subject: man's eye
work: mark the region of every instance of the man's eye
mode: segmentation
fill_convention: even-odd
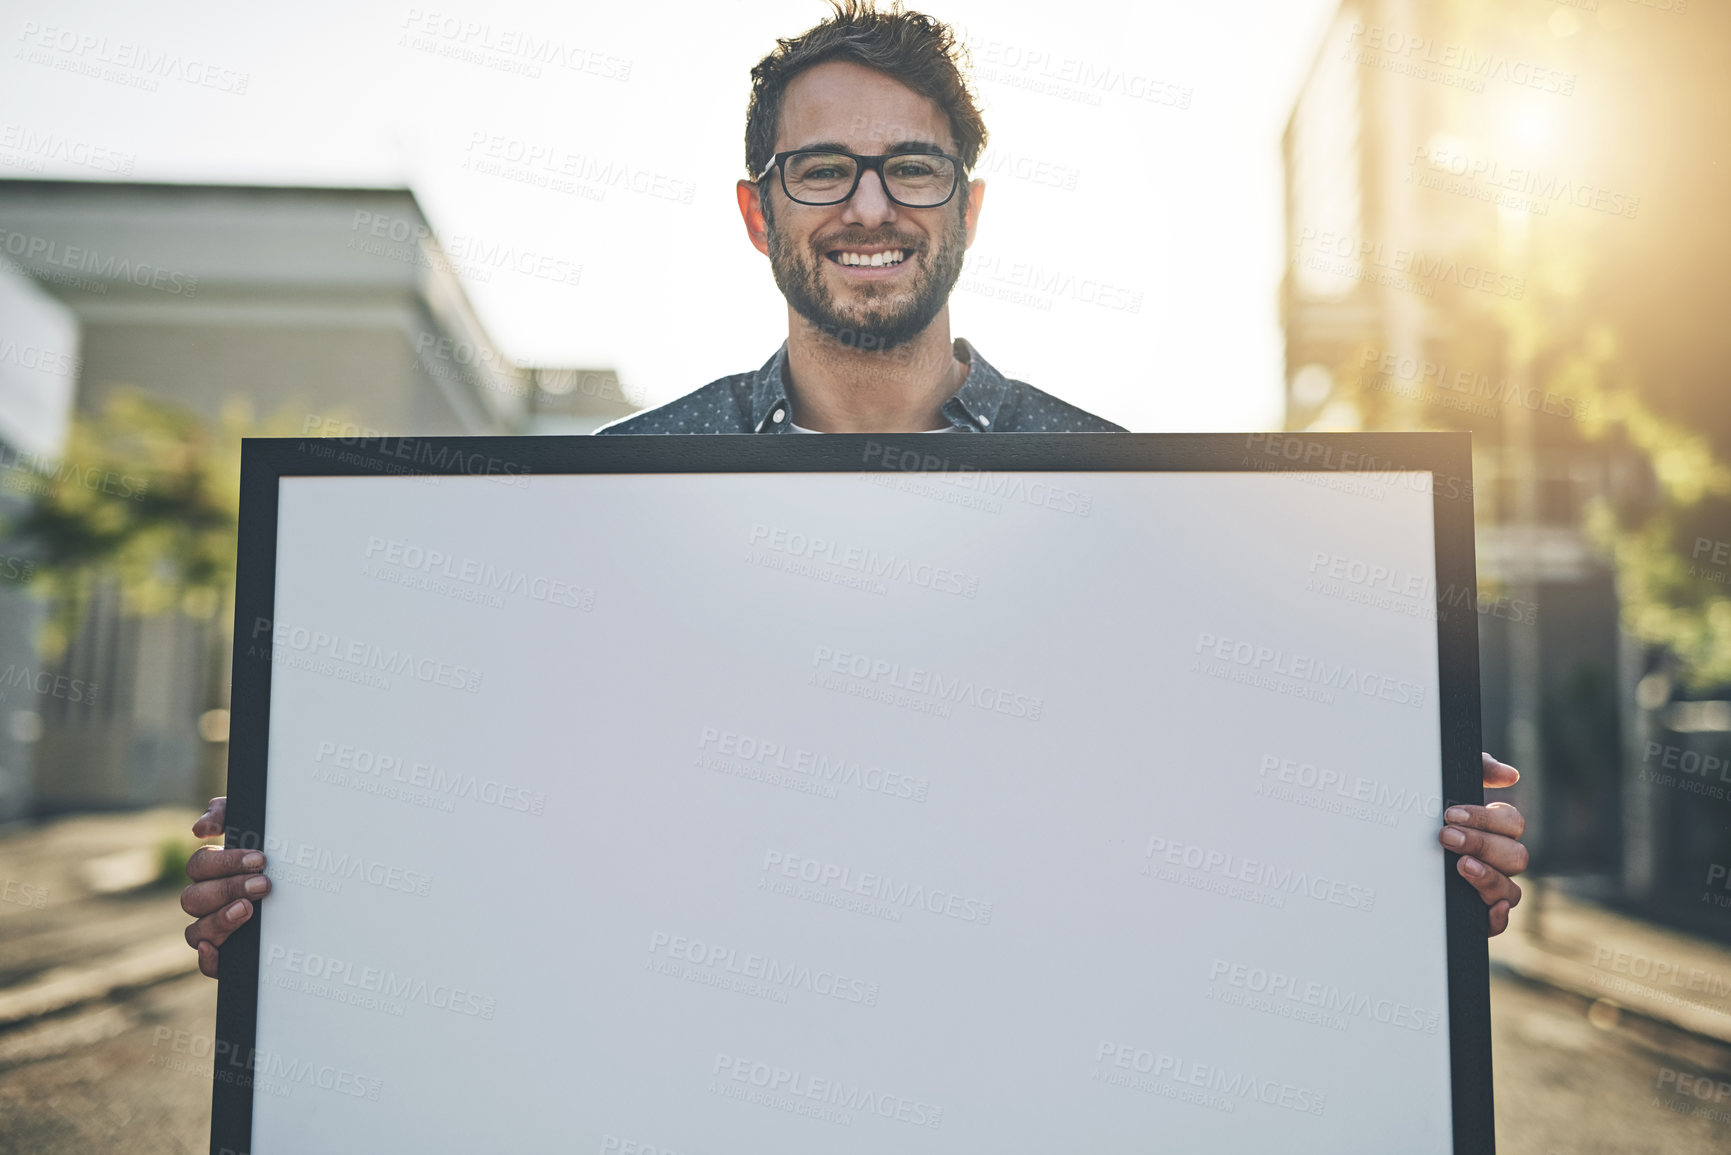
[[[830,165],[823,165],[804,170],[800,175],[801,179],[810,180],[834,180],[843,178],[843,172],[838,166]]]
[[[919,179],[935,175],[935,167],[927,161],[909,161],[897,161],[891,167],[891,175],[898,178],[909,179]]]

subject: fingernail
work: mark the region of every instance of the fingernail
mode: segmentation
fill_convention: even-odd
[[[242,866],[247,869],[258,869],[264,865],[265,859],[261,852],[250,852],[243,856],[242,862]]]
[[[261,895],[268,889],[269,881],[263,875],[255,875],[246,880],[242,887],[246,893],[255,897]]]
[[[1447,847],[1458,848],[1464,845],[1466,841],[1466,835],[1461,831],[1452,827],[1446,827],[1442,833],[1441,840]]]
[[[1485,867],[1475,859],[1469,858],[1462,858],[1461,863],[1462,869],[1468,874],[1475,877],[1482,875],[1485,871]]]
[[[1445,821],[1452,823],[1464,823],[1468,821],[1470,816],[1465,809],[1458,807],[1451,807],[1444,813]]]
[[[244,917],[247,909],[247,906],[244,900],[236,900],[225,912],[226,916],[231,920],[238,920]]]

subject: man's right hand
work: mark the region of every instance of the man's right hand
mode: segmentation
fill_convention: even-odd
[[[270,880],[262,874],[267,861],[262,851],[203,846],[193,853],[187,864],[187,875],[194,881],[181,892],[181,908],[196,919],[185,931],[186,942],[197,951],[200,971],[208,977],[217,978],[219,949],[226,939],[252,916],[255,901],[267,895],[271,887]],[[193,833],[201,838],[219,837],[225,832],[226,796],[211,799],[207,810],[192,826]]]

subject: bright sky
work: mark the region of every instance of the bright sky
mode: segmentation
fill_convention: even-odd
[[[467,288],[487,328],[509,356],[526,363],[616,368],[656,403],[762,362],[786,335],[786,312],[764,259],[746,242],[735,204],[750,67],[782,36],[795,35],[828,12],[817,0],[663,0],[639,5],[461,0],[457,5],[314,0],[291,6],[3,0],[0,128],[52,133],[132,159],[133,181],[411,186],[455,257],[504,245],[583,268],[577,285],[503,269]],[[1247,0],[1231,4],[932,0],[913,5],[967,32],[991,143],[979,169],[989,186],[980,232],[952,305],[952,327],[1001,369],[1139,431],[1263,428],[1280,422],[1282,362],[1276,293],[1282,269],[1280,133],[1337,0]],[[0,165],[0,176],[114,179],[98,167],[51,160],[43,172]],[[155,92],[67,70],[70,60],[156,78]],[[73,44],[83,48],[49,52],[61,67],[31,61],[27,44]],[[546,41],[566,64],[532,55]],[[631,174],[609,187],[605,172]]]

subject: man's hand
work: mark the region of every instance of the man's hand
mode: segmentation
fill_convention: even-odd
[[[1442,846],[1461,855],[1456,869],[1479,893],[1489,908],[1489,935],[1494,936],[1507,929],[1510,910],[1519,903],[1523,891],[1511,878],[1528,868],[1528,851],[1519,841],[1526,823],[1517,809],[1508,803],[1494,802],[1485,806],[1453,805],[1444,813],[1445,825],[1439,835]],[[1484,787],[1500,788],[1512,785],[1520,778],[1517,769],[1500,762],[1488,754],[1483,754]]]
[[[262,851],[203,846],[193,853],[187,865],[187,874],[194,882],[183,890],[180,902],[184,911],[197,919],[186,928],[186,941],[197,951],[200,971],[208,977],[217,978],[219,949],[229,936],[252,916],[255,901],[268,893],[272,884],[262,873],[266,863]],[[226,797],[211,798],[208,809],[191,827],[198,837],[216,837],[225,833]]]

